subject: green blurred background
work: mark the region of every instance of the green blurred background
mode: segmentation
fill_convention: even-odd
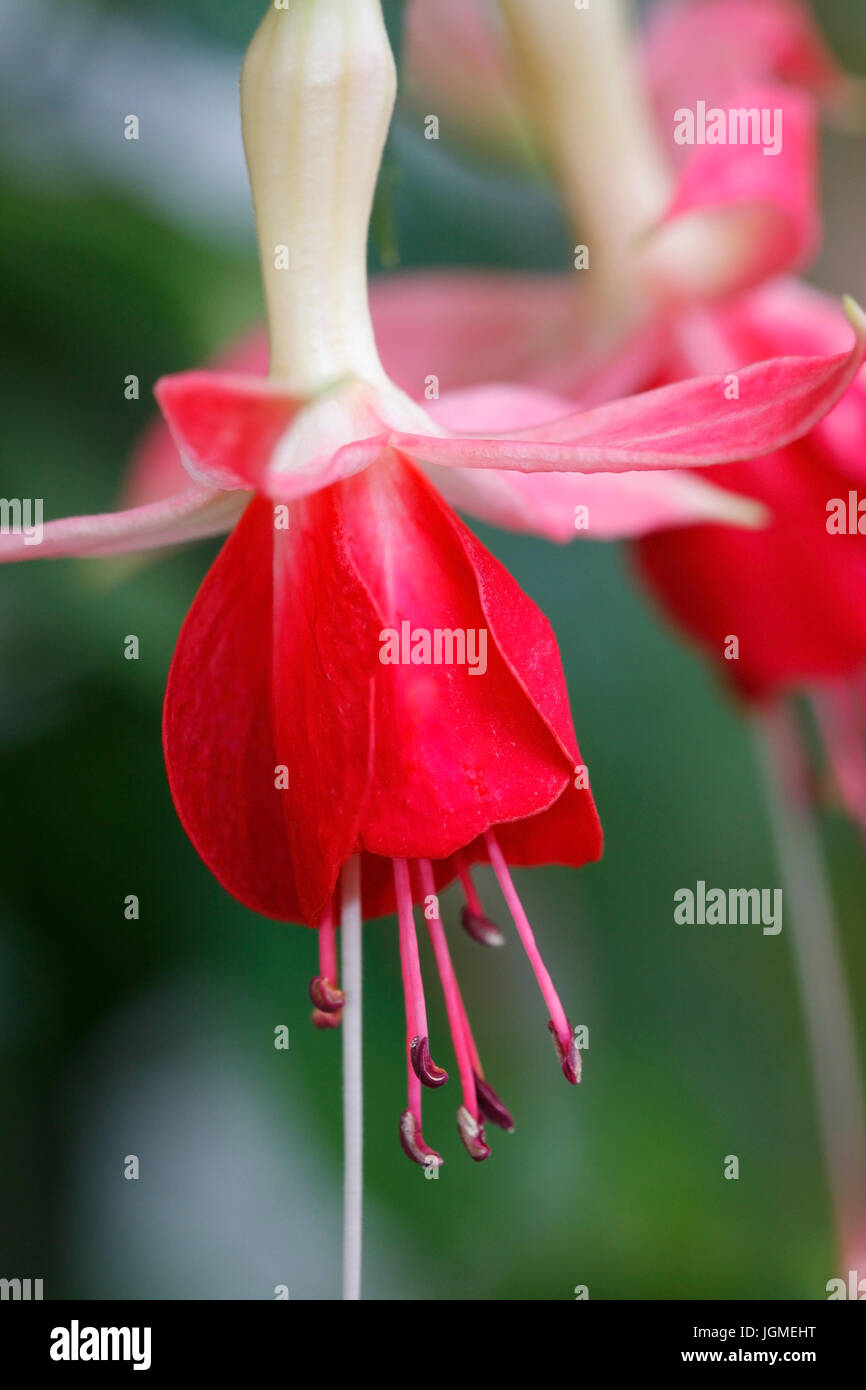
[[[681,885],[777,885],[746,727],[701,663],[666,632],[632,583],[622,549],[585,543],[564,551],[479,528],[484,540],[551,617],[561,643],[579,735],[607,833],[605,861],[584,871],[524,872],[518,882],[571,1018],[591,1029],[581,1089],[566,1088],[552,1054],[543,1008],[519,948],[484,953],[458,933],[456,897],[445,899],[454,953],[488,1073],[518,1120],[514,1136],[495,1134],[492,1160],[473,1166],[456,1139],[452,1088],[425,1098],[425,1135],[447,1158],[436,1183],[403,1159],[395,1132],[404,1097],[402,994],[394,923],[366,929],[367,1297],[417,1299],[569,1299],[582,1283],[594,1298],[822,1298],[835,1263],[788,933],[674,926],[671,895]],[[341,1172],[339,1036],[312,1029],[306,989],[316,963],[313,933],[255,918],[221,891],[189,846],[170,803],[160,751],[160,702],[175,636],[216,545],[200,545],[132,572],[69,561],[5,568],[0,593],[0,1276],[44,1277],[46,1297],[269,1298],[280,1283],[296,1298],[331,1298],[338,1292]],[[4,37],[0,170],[0,268],[5,306],[0,397],[3,496],[44,496],[47,517],[113,506],[130,447],[152,414],[150,387],[158,375],[198,364],[261,313],[254,242],[240,155],[235,86],[242,50],[263,10],[262,0],[150,0],[150,4],[0,0]],[[554,268],[568,264],[570,238],[548,189],[470,165],[405,122],[392,142],[374,262],[396,245],[401,266],[459,263]],[[824,140],[828,239],[815,279],[866,298],[863,139],[836,134]],[[866,1011],[865,867],[854,831],[830,814],[824,826],[857,1013]],[[866,73],[866,13],[860,0],[816,6],[829,38],[852,70]],[[431,960],[426,956],[433,1037],[446,1029]],[[126,113],[141,117],[141,142],[121,138]],[[126,374],[141,376],[141,402],[123,399]],[[740,1156],[740,1181],[723,1180],[725,1155]],[[124,920],[124,897],[140,895],[141,920]],[[274,1051],[275,1025],[290,1027],[290,1051]],[[141,660],[124,660],[125,635],[139,635]],[[125,1155],[140,1157],[140,1181],[123,1179]]]

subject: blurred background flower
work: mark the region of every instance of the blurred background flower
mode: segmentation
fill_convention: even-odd
[[[478,529],[555,626],[607,839],[604,862],[579,872],[537,871],[519,878],[531,920],[545,927],[548,962],[591,1035],[579,1092],[563,1092],[544,1031],[518,1025],[538,1004],[517,949],[487,954],[455,934],[452,946],[468,1007],[494,993],[501,1007],[476,1011],[481,1052],[496,1053],[519,1128],[482,1169],[456,1156],[432,1182],[395,1152],[393,1122],[402,1098],[402,988],[393,931],[366,928],[367,1297],[569,1299],[579,1283],[595,1298],[823,1297],[835,1260],[791,959],[784,940],[749,929],[675,926],[673,891],[696,882],[773,886],[779,881],[744,731],[701,662],[671,637],[634,588],[617,547],[584,545],[566,550]],[[280,1283],[297,1299],[336,1294],[341,1177],[339,1113],[331,1100],[340,1042],[311,1028],[304,984],[316,971],[314,935],[253,917],[219,889],[189,846],[171,807],[160,751],[160,704],[177,631],[216,546],[207,543],[124,574],[69,561],[5,571],[0,619],[0,1035],[4,1140],[0,1150],[0,1274],[44,1278],[47,1297],[271,1297]],[[129,448],[154,411],[149,390],[157,376],[198,364],[261,316],[254,234],[240,143],[236,76],[262,0],[151,0],[146,15],[128,0],[3,0],[0,264],[4,301],[0,495],[44,497],[46,517],[100,510],[116,496]],[[487,166],[448,135],[425,141],[423,121],[407,107],[395,130],[380,193],[373,265],[570,266],[573,238],[539,174]],[[862,137],[834,129],[824,136],[826,246],[812,278],[831,292],[866,297]],[[856,1013],[866,1017],[865,866],[854,829],[831,813],[824,824]],[[827,40],[851,72],[866,73],[866,17],[860,0],[815,0]],[[427,1140],[452,1129],[452,1102],[427,1100]],[[444,1007],[431,989],[431,1029],[444,1030]],[[727,1154],[739,1155],[740,1181],[723,1178]],[[140,637],[140,660],[124,660],[126,635]],[[124,1159],[139,1156],[140,1180],[124,1180]],[[124,918],[127,895],[140,896],[140,919]],[[290,1028],[288,1051],[272,1046],[278,1024]],[[140,139],[123,138],[129,114],[140,118]],[[445,895],[443,917],[456,923],[460,904]],[[402,7],[385,3],[397,42]],[[125,397],[129,375],[140,377],[140,400]]]

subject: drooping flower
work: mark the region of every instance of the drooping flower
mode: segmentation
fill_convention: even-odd
[[[601,853],[600,827],[574,733],[554,636],[542,615],[451,511],[446,498],[514,525],[526,508],[527,473],[545,469],[552,530],[572,472],[595,475],[598,510],[612,534],[640,469],[653,475],[652,489],[623,529],[645,530],[647,519],[713,514],[713,489],[660,471],[746,457],[783,444],[807,430],[843,394],[865,352],[862,323],[852,351],[769,361],[742,372],[740,401],[729,401],[718,378],[704,378],[581,413],[548,392],[500,389],[441,398],[437,420],[392,384],[379,360],[367,304],[365,231],[394,93],[393,65],[377,0],[317,0],[267,13],[247,56],[242,87],[243,118],[269,318],[269,379],[228,372],[191,372],[162,380],[156,392],[192,483],[168,498],[150,470],[151,500],[124,512],[47,524],[40,555],[105,555],[158,547],[234,528],[184,622],[168,680],[163,743],[174,803],[193,844],[221,884],[253,910],[318,929],[322,964],[310,990],[318,1024],[335,1023],[343,1003],[336,963],[336,927],[346,910],[346,873],[360,864],[361,904],[367,918],[397,910],[406,1002],[409,1105],[400,1125],[404,1149],[421,1164],[441,1161],[423,1140],[420,1093],[447,1078],[431,1057],[412,910],[421,901],[441,977],[461,1082],[460,1134],[473,1159],[487,1157],[484,1120],[510,1128],[510,1117],[483,1076],[439,920],[437,890],[457,876],[467,889],[465,925],[478,940],[497,940],[470,881],[472,864],[490,862],[536,974],[565,1076],[578,1081],[580,1055],[510,876],[509,866],[556,862],[579,866]],[[10,535],[0,538],[0,560],[28,558],[34,551]],[[726,501],[723,515],[744,515],[738,503]]]

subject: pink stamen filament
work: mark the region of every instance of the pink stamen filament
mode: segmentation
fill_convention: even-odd
[[[527,955],[548,1009],[552,1026],[561,1047],[567,1050],[572,1044],[571,1028],[548,971],[541,956],[531,927],[514,885],[504,857],[492,829],[485,832],[485,840],[491,864]]]
[[[318,1028],[335,1028],[340,1026],[345,997],[338,983],[338,972],[334,902],[324,910],[318,930],[319,964],[319,975],[310,982],[310,997],[314,1005],[313,1022]]]
[[[461,913],[461,921],[464,928],[471,938],[485,947],[498,947],[504,945],[504,938],[496,925],[487,917],[472,879],[469,862],[462,854],[458,859],[458,871],[463,885],[466,898],[466,904]]]
[[[483,907],[471,876],[471,871],[462,856],[458,862],[458,872],[469,909],[478,916],[483,918],[485,915]]]
[[[414,917],[411,886],[407,861],[395,858],[392,862],[398,914],[400,954],[406,1013],[406,1049],[408,1076],[408,1106],[420,1130],[421,1124],[421,1082],[412,1065],[411,1045],[414,1038],[428,1036],[427,1018]]]
[[[336,987],[338,986],[338,972],[336,938],[336,928],[334,915],[333,904],[329,904],[323,915],[318,929],[319,939],[319,953],[320,975]]]
[[[429,860],[418,860],[418,873],[424,898],[434,897],[437,903],[436,915],[429,918],[425,907],[425,920],[433,949],[442,986],[453,1044],[459,1072],[464,1104],[472,1117],[478,1121],[478,1111],[474,1070],[480,1071],[480,1064],[451,958],[443,926],[438,911],[438,901],[432,867]]]

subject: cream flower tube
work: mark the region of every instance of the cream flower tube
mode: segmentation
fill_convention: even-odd
[[[639,314],[642,298],[713,297],[736,279],[737,268],[749,264],[765,225],[763,208],[746,204],[730,215],[730,209],[704,209],[693,215],[666,221],[677,189],[658,135],[656,120],[638,64],[630,5],[624,0],[589,0],[585,9],[565,0],[498,0],[512,40],[514,60],[521,75],[524,100],[557,182],[560,197],[571,222],[589,247],[593,287],[613,316],[627,321]]]
[[[598,273],[613,276],[631,259],[634,243],[659,219],[671,195],[671,184],[654,136],[652,116],[645,101],[631,42],[628,9],[618,0],[601,0],[582,10],[567,0],[499,0],[538,133],[557,179],[562,199],[573,224],[584,227]]]
[[[311,396],[339,378],[354,376],[376,383],[383,378],[369,315],[366,272],[367,232],[379,168],[396,96],[396,72],[378,0],[274,0],[247,52],[241,79],[243,136],[255,209],[270,336],[271,376],[299,396]]]

